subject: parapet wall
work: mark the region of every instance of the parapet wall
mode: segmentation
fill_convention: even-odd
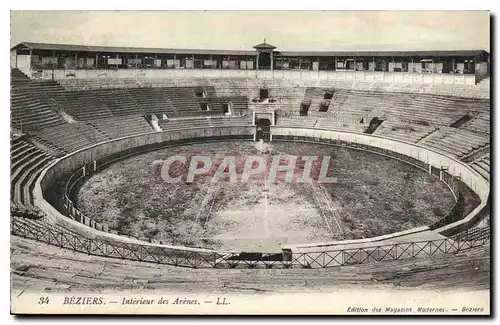
[[[254,87],[268,88],[319,87],[327,87],[373,91],[384,91],[434,94],[448,96],[479,98],[490,98],[489,88],[475,85],[475,75],[430,74],[399,72],[343,71],[308,71],[298,70],[294,71],[280,70],[271,71],[265,70],[212,70],[208,69],[162,70],[149,70],[120,69],[116,70],[46,70],[32,74],[33,79],[54,79],[66,84],[73,82],[82,82],[91,81],[84,87],[89,89],[108,88],[148,87],[189,86],[201,86],[212,85],[220,89],[229,88],[241,88],[248,89]]]
[[[166,78],[170,79],[191,78],[250,78],[267,79],[328,80],[375,81],[397,83],[426,84],[471,85],[475,85],[475,75],[444,74],[430,73],[391,72],[371,71],[333,71],[287,70],[242,70],[194,69],[106,69],[108,70],[98,69],[93,70],[85,69],[80,70],[45,70],[31,73],[33,78],[52,79],[60,80],[69,78],[80,79],[111,78]]]

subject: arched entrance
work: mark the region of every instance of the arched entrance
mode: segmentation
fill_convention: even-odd
[[[265,142],[270,142],[271,136],[270,137],[271,132],[270,131],[271,121],[267,118],[258,118],[256,122],[257,129],[256,134],[256,141],[258,141],[261,139]]]

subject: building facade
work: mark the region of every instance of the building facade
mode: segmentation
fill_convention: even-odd
[[[477,82],[489,74],[489,66],[490,56],[488,52],[481,50],[447,51],[382,51],[334,52],[280,51],[274,46],[264,41],[248,51],[142,48],[91,46],[22,42],[11,49],[11,67],[19,69],[28,74],[49,70],[113,70],[132,69],[147,70],[151,69],[202,70],[208,69],[223,70],[285,71],[374,72],[424,74],[474,75]]]

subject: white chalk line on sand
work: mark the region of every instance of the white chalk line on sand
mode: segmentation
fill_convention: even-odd
[[[339,216],[335,209],[332,208],[329,197],[326,192],[326,191],[321,185],[317,183],[313,183],[312,185],[315,190],[316,193],[320,192],[321,196],[325,202],[341,234],[344,234],[343,230],[340,225],[338,221]],[[326,218],[326,217],[322,210],[322,215],[332,235],[334,234],[333,230]],[[320,203],[319,205],[321,210],[323,209],[323,208]],[[319,204],[319,200],[315,200],[318,202]]]
[[[264,194],[264,208],[263,221],[265,234],[265,238],[270,238],[269,225],[268,211],[268,207],[269,203],[268,198],[270,186],[269,186],[267,177],[263,180],[265,181],[264,185],[265,189]]]

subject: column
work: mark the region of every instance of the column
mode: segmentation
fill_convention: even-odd
[[[53,69],[57,68],[55,61],[56,63],[56,56],[55,51],[52,51],[52,59],[53,57],[52,64],[52,70],[55,70]],[[31,51],[30,52],[31,54]],[[31,61],[31,58],[30,59]]]
[[[256,59],[256,70],[259,70],[259,52],[257,52]]]
[[[414,79],[414,64],[413,57],[411,57],[411,64],[412,62],[411,67],[412,83],[413,85]]]
[[[29,55],[29,70],[31,71],[32,68],[32,56],[33,50],[30,50]],[[30,71],[30,75],[31,73]],[[31,78],[31,74],[30,76]]]
[[[138,58],[138,54],[135,54],[135,68],[137,71],[137,64]]]
[[[78,68],[78,56],[76,51],[74,57],[75,55],[75,68]]]
[[[98,64],[97,66],[98,62],[98,55],[97,53],[95,57],[95,61],[94,65],[97,70],[98,66]]]
[[[432,84],[436,83],[434,82],[435,78],[435,71],[434,58],[431,59],[432,69]]]
[[[271,49],[270,56],[270,67],[272,71],[273,69],[273,52]]]
[[[395,79],[395,69],[394,71],[395,67],[395,60],[393,56],[392,59],[393,66],[392,79],[393,83]]]
[[[196,55],[192,54],[192,59],[193,63],[191,64],[193,64],[192,69],[195,69],[195,56]]]

